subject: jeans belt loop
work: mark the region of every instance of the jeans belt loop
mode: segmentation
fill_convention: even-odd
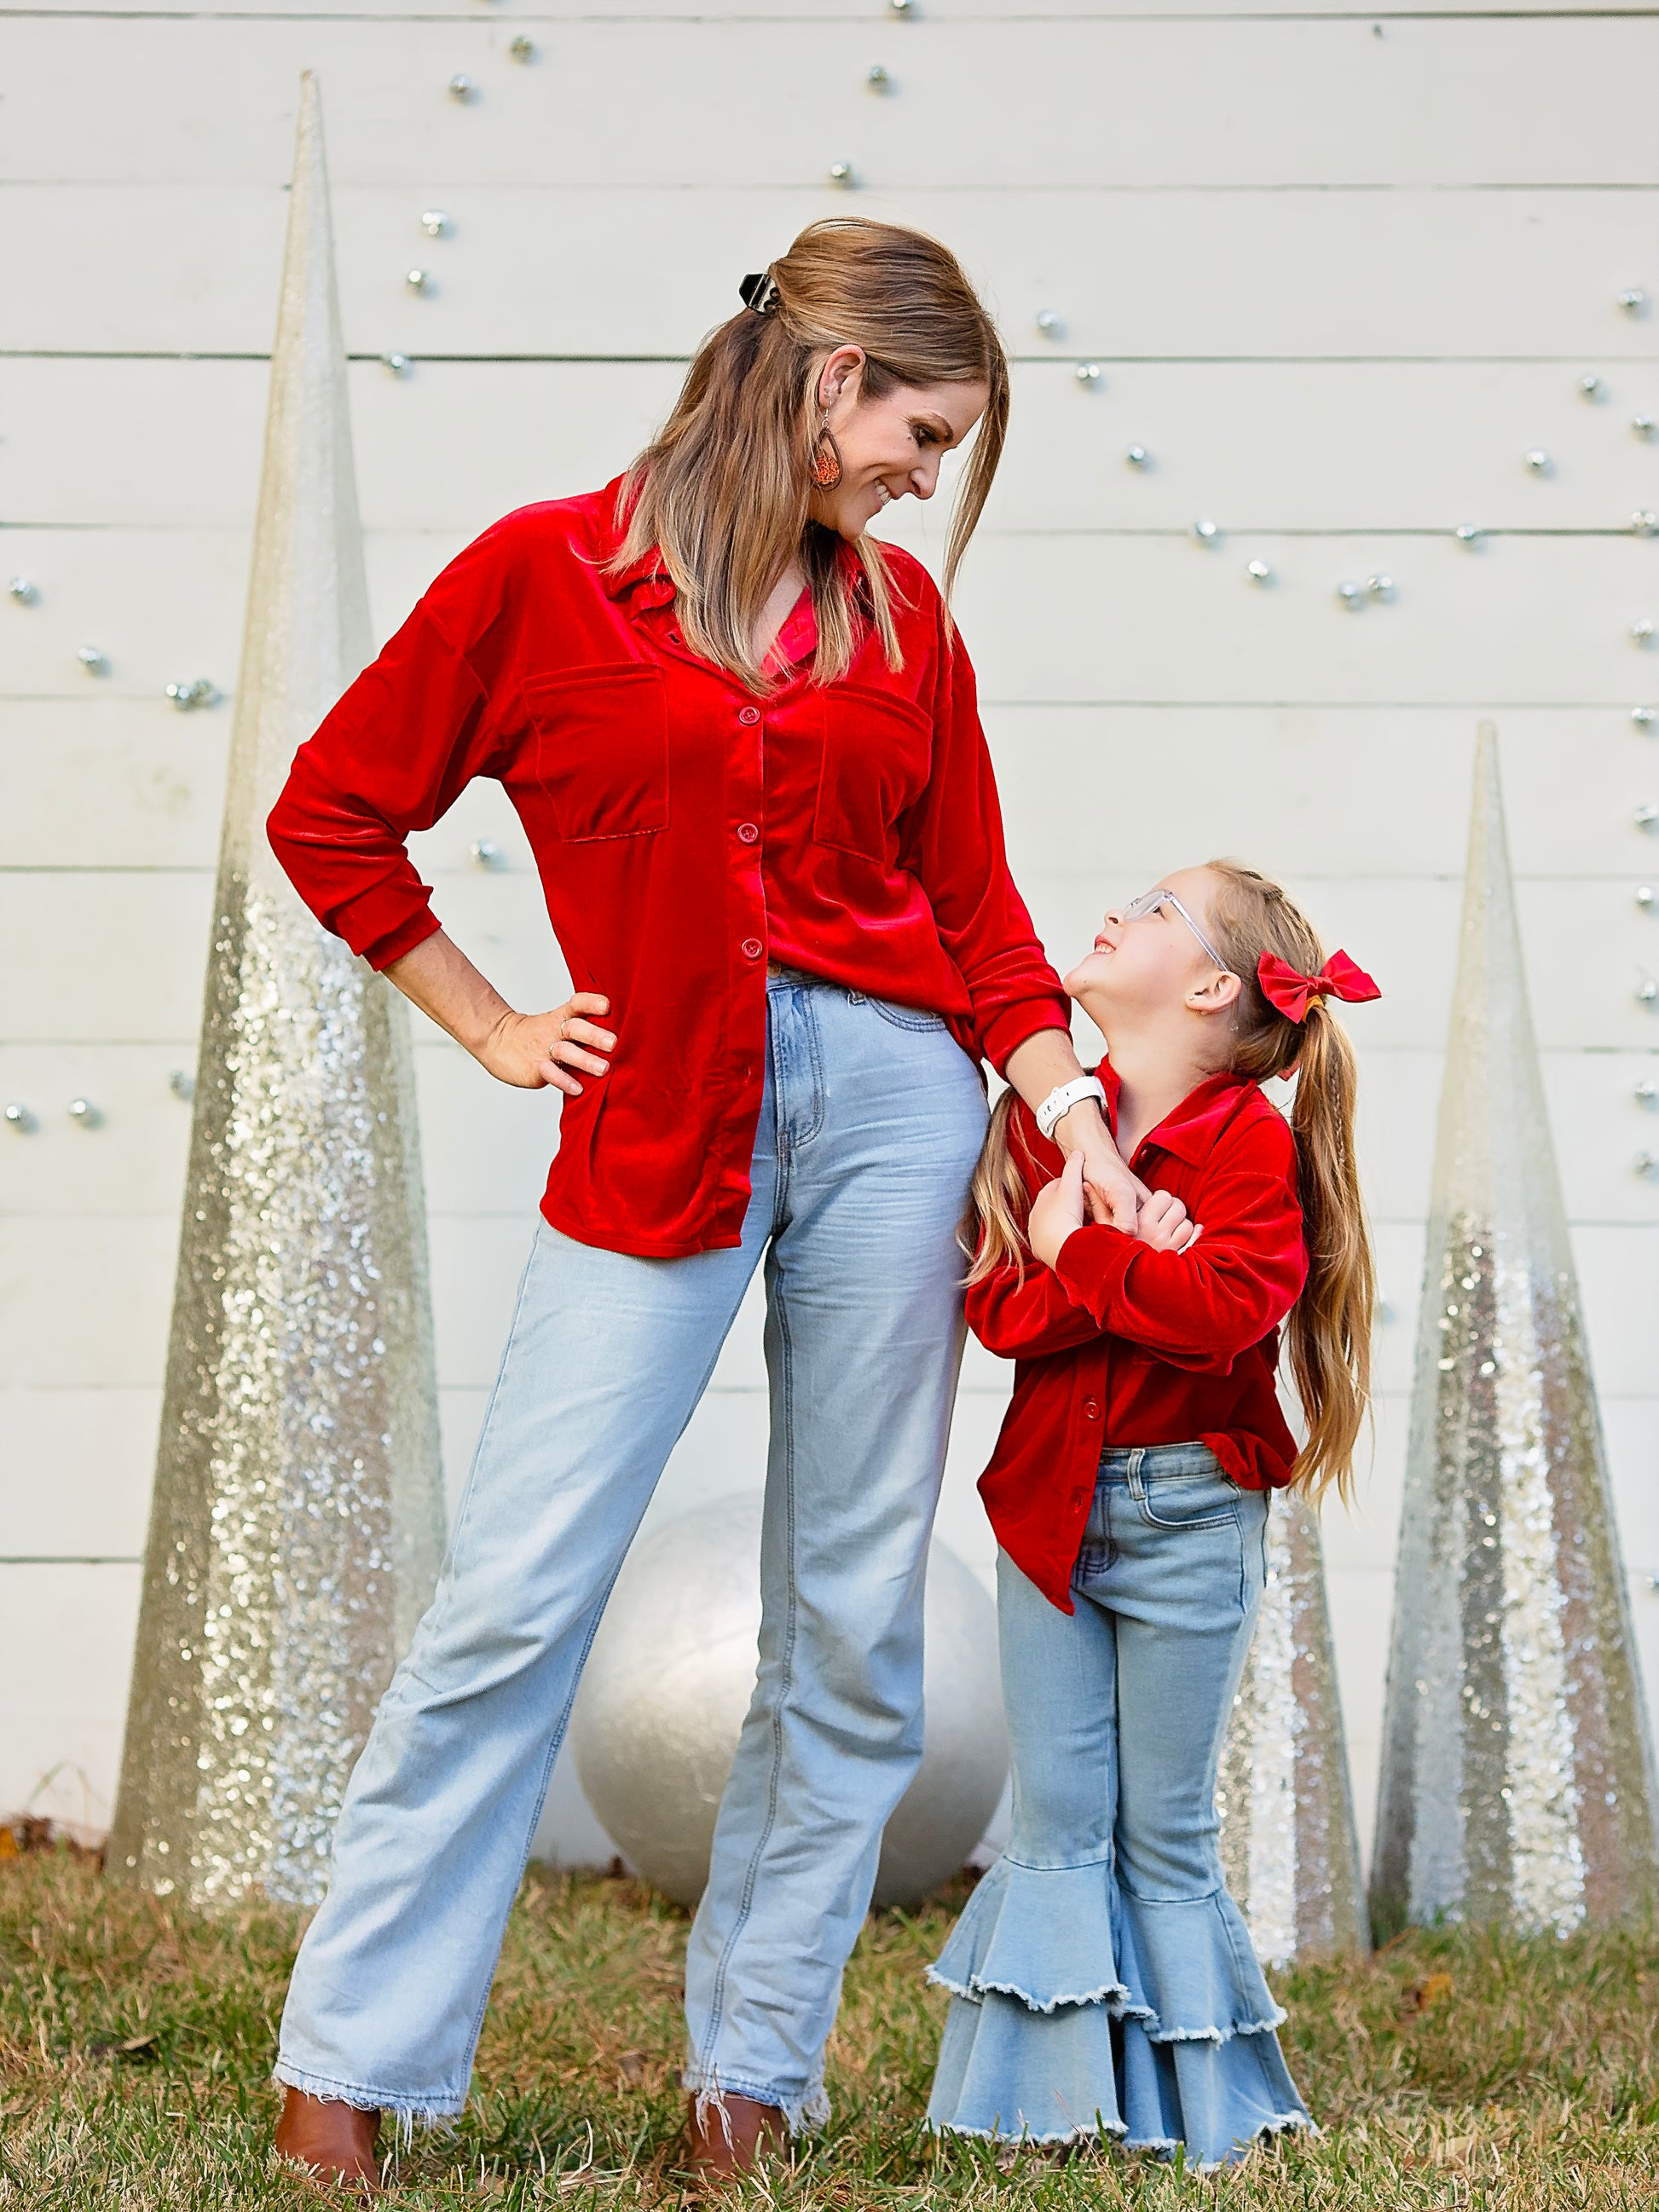
[[[1129,1454],[1127,1470],[1127,1485],[1132,1495],[1139,1502],[1144,1502],[1146,1494],[1142,1469],[1146,1448],[1133,1448]]]

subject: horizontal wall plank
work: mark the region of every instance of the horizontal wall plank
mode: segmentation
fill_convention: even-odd
[[[440,171],[422,191],[343,185],[333,195],[346,344],[356,354],[682,355],[734,307],[737,278],[781,250],[805,222],[848,210],[920,223],[954,246],[1011,327],[1023,328],[1042,304],[1063,305],[1073,352],[1146,358],[1559,358],[1579,355],[1604,365],[1651,358],[1653,323],[1620,314],[1615,295],[1631,285],[1659,294],[1652,193],[1633,189],[1276,192],[1218,190],[1140,193],[1057,188],[1034,194],[936,188],[849,194],[805,178],[798,188],[460,187]],[[286,199],[276,185],[9,185],[0,189],[0,264],[9,350],[265,352],[270,344]],[[410,295],[404,274],[437,258],[413,223],[430,204],[452,213],[458,229],[428,295]],[[64,284],[64,267],[94,267],[98,282]]]
[[[1602,378],[1603,398],[1587,403],[1578,380],[1597,366],[1577,359],[1512,363],[1135,362],[1109,366],[1102,384],[1082,389],[1070,362],[1017,362],[1010,437],[985,526],[990,529],[1187,529],[1200,513],[1271,532],[1452,529],[1469,520],[1492,530],[1614,530],[1659,503],[1659,440],[1635,437],[1631,422],[1644,411],[1659,420],[1659,363],[1626,363]],[[356,362],[350,371],[361,505],[372,529],[449,528],[468,538],[513,507],[605,483],[644,445],[671,405],[683,372],[678,362],[428,362],[395,378],[377,362]],[[0,358],[0,410],[29,430],[8,459],[8,515],[14,523],[245,530],[257,487],[267,372],[263,361]],[[1548,476],[1530,473],[1523,457],[1540,448],[1552,456]],[[1146,449],[1147,466],[1127,462],[1132,446]],[[933,515],[949,501],[949,475]]]
[[[1218,539],[1206,546],[1183,535],[985,533],[962,575],[958,610],[988,702],[1412,704],[1465,706],[1471,714],[1505,705],[1554,702],[1626,708],[1659,690],[1659,652],[1634,646],[1631,625],[1644,617],[1659,623],[1659,538],[1509,538],[1470,549],[1449,536],[1282,538],[1265,532],[1231,531],[1224,511]],[[7,533],[6,557],[41,585],[38,605],[0,607],[5,640],[4,689],[15,697],[144,700],[162,745],[176,745],[181,720],[164,696],[167,683],[201,675],[228,692],[239,659],[247,544],[239,532],[17,529]],[[455,533],[372,533],[367,552],[377,630],[389,633],[459,545]],[[1345,611],[1336,586],[1381,574],[1394,579],[1395,600]],[[76,658],[83,643],[107,654],[107,673],[90,676]],[[1246,578],[1249,559],[1268,562],[1276,580],[1264,590]],[[200,735],[228,721],[223,705],[200,714]],[[1015,605],[1042,616],[1011,623],[1006,611]]]
[[[7,1504],[0,1551],[6,1558],[137,1559],[143,1554],[161,1407],[160,1382],[154,1387],[6,1390],[0,1394],[0,1434],[5,1438]]]
[[[3,157],[5,177],[33,182],[282,183],[289,175],[300,70],[320,72],[336,183],[395,185],[416,196],[434,175],[469,185],[798,186],[819,183],[837,160],[887,191],[944,187],[1448,185],[1653,183],[1651,87],[1659,71],[1659,21],[1650,15],[1396,21],[1380,40],[1367,20],[1047,19],[860,23],[860,46],[812,21],[538,21],[533,66],[509,56],[522,16],[403,24],[392,40],[375,21],[214,15],[100,23],[40,15],[13,19],[6,36],[13,77],[58,93],[19,104]],[[170,85],[211,88],[188,113],[131,96],[143,72]],[[1596,82],[1595,101],[1559,96],[1569,74]],[[477,86],[465,104],[447,92],[457,70]],[[1041,116],[1041,127],[1009,128],[1010,107]],[[890,72],[883,92],[867,83],[872,63]],[[617,128],[620,100],[635,127]]]

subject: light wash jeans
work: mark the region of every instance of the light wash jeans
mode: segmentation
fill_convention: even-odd
[[[929,2112],[932,2124],[951,2132],[1048,2141],[1118,2135],[1132,2148],[1186,2148],[1190,2164],[1206,2166],[1235,2159],[1261,2134],[1310,2124],[1274,2033],[1284,2016],[1272,1998],[1219,1866],[1215,1792],[1219,1752],[1264,1587],[1267,1493],[1236,1487],[1206,1447],[1192,1443],[1105,1452],[1072,1586],[1075,1613],[1053,1607],[1004,1553],[999,1556],[999,1632],[1013,1771],[1013,1817],[1006,1853],[977,1887],[930,1977],[953,1991]]]
[[[987,1118],[980,1075],[939,1019],[802,976],[769,979],[768,1078],[742,1248],[660,1261],[619,1255],[539,1228],[436,1595],[382,1702],[336,1829],[331,1886],[300,1951],[283,2017],[277,2079],[315,2095],[427,2120],[461,2111],[500,1945],[586,1656],[611,1586],[668,1456],[702,1394],[754,1270],[764,1254],[772,1425],[761,1566],[763,1607],[757,1688],[719,1818],[709,1883],[690,1936],[686,1993],[692,2089],[739,2093],[782,2107],[792,2126],[823,2116],[823,2058],[845,1962],[868,1905],[884,1826],[920,1759],[923,1578],[960,1358],[962,1257],[953,1238]]]

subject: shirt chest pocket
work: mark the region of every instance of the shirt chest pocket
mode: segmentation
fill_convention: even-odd
[[[647,664],[624,663],[579,667],[526,680],[522,690],[532,731],[534,777],[550,808],[552,835],[560,841],[574,842],[651,835],[666,829],[669,817],[668,719],[664,672]]]
[[[842,683],[823,692],[824,738],[813,832],[817,842],[891,867],[897,860],[899,817],[925,791],[931,769],[932,726],[927,715],[909,702],[872,688]]]

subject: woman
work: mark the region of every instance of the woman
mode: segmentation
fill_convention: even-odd
[[[460,556],[300,754],[269,825],[273,845],[311,908],[504,1082],[564,1093],[560,1139],[506,1352],[435,1598],[381,1705],[340,1816],[331,1891],[301,1949],[283,2025],[279,2149],[329,2176],[374,2185],[378,2115],[429,2118],[460,2111],[497,1951],[591,1638],[662,1466],[698,1401],[753,1271],[765,1255],[771,1407],[760,1665],[686,1964],[693,2164],[725,2173],[825,2111],[821,2069],[844,1963],[868,1904],[883,1827],[919,1759],[923,1572],[960,1354],[962,1262],[952,1237],[985,1128],[981,1054],[1085,1157],[1098,1210],[1132,1218],[1136,1196],[1070,1045],[1066,1005],[1011,881],[969,666],[926,572],[864,534],[890,500],[933,495],[941,458],[978,427],[948,548],[946,592],[994,476],[1007,416],[1007,364],[992,324],[950,253],[910,230],[845,220],[812,225],[702,345],[662,435],[614,485],[512,514]],[[547,1013],[514,1012],[441,929],[404,848],[480,774],[500,779],[524,822],[575,992]]]

